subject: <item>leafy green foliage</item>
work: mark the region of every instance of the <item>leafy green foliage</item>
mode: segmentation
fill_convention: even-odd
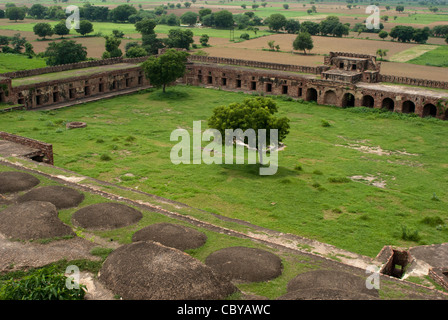
[[[44,55],[47,59],[47,65],[57,65],[73,63],[84,61],[87,59],[87,51],[85,47],[79,44],[72,40],[63,40],[57,43],[55,42],[50,43],[45,52]]]
[[[306,50],[310,50],[313,49],[314,46],[313,41],[311,35],[307,32],[301,32],[296,38],[293,43],[293,46],[294,50],[303,50],[306,55]]]
[[[158,57],[151,57],[142,64],[142,67],[144,71],[146,76],[149,80],[152,85],[159,87],[163,87],[163,92],[165,92],[166,85],[170,83],[183,76],[187,67],[185,66],[188,54],[187,52],[179,51],[172,49],[168,49],[166,52]]]
[[[0,300],[81,300],[84,298],[86,291],[86,287],[80,283],[78,288],[68,289],[66,285],[67,277],[57,271],[54,265],[36,270],[30,274],[25,276],[19,280],[10,279],[4,282],[0,289]]]

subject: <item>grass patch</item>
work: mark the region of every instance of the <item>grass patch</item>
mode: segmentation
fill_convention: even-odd
[[[215,165],[173,165],[170,160],[170,150],[178,142],[170,141],[170,133],[177,128],[184,128],[192,134],[193,121],[202,120],[202,131],[207,128],[206,119],[211,116],[214,107],[243,100],[251,95],[186,86],[177,86],[168,89],[169,94],[163,95],[159,89],[47,112],[14,111],[0,115],[2,130],[54,144],[55,165],[95,178],[140,190],[225,216],[248,221],[260,226],[325,242],[347,250],[374,257],[384,245],[402,245],[410,241],[402,238],[398,225],[418,226],[419,243],[442,243],[448,241],[448,230],[435,228],[421,222],[421,212],[430,212],[432,216],[447,220],[446,203],[448,195],[445,185],[448,142],[440,138],[448,133],[448,123],[437,119],[426,119],[365,108],[351,108],[343,109],[302,102],[277,100],[280,116],[288,116],[291,120],[290,133],[284,141],[286,148],[279,153],[279,168],[274,176],[259,176],[258,166],[229,164]],[[385,150],[404,150],[417,156],[398,154],[380,156],[338,146],[347,142],[343,139],[368,141],[369,146],[380,146]],[[351,183],[349,176],[381,173],[388,180],[386,189],[360,183]],[[88,126],[80,130],[55,131],[60,127],[58,119],[87,122]],[[105,237],[130,241],[129,228],[117,233],[104,233]],[[324,219],[324,213],[335,208],[344,208],[335,219]],[[337,125],[337,130],[329,130],[321,125],[322,118]],[[101,154],[108,154],[113,161],[100,161]],[[440,201],[430,200],[435,189]],[[120,179],[127,173],[133,173],[133,179]],[[209,221],[214,218],[204,213],[200,218]],[[44,125],[50,121],[56,126],[50,127]],[[307,170],[299,170],[298,164]]]
[[[24,55],[18,54],[4,53],[0,53],[0,73],[14,72],[17,71],[26,70],[47,67],[46,60],[42,58],[35,58],[37,57],[31,59]]]
[[[438,46],[436,49],[426,52],[421,55],[420,56],[410,60],[407,62],[409,63],[421,65],[440,67],[448,67],[448,46]]]

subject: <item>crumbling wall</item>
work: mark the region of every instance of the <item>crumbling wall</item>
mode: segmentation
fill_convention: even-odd
[[[13,79],[34,76],[44,74],[84,68],[94,67],[122,63],[139,63],[144,61],[149,57],[128,58],[119,57],[115,58],[86,61],[77,63],[61,65],[47,67],[28,70],[24,70],[0,74],[0,77],[5,77]]]
[[[54,164],[53,149],[53,145],[36,140],[0,131],[0,139],[9,141],[26,146],[31,148],[40,150],[43,155],[43,162],[53,165]]]

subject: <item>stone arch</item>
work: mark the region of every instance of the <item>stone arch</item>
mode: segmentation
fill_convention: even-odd
[[[363,95],[362,102],[362,106],[369,107],[369,108],[373,108],[374,106],[374,98],[370,95],[365,95],[364,97]]]
[[[355,105],[355,98],[353,94],[351,93],[345,93],[342,100],[342,107],[354,107]]]
[[[392,111],[394,110],[394,106],[395,106],[394,100],[393,100],[390,98],[385,98],[384,100],[383,98],[382,104],[382,108],[386,109],[390,111]]]
[[[404,101],[402,105],[402,113],[415,113],[415,103],[409,100],[405,101]]]
[[[317,101],[318,95],[318,93],[316,89],[314,88],[308,88],[307,90],[306,97],[306,101]]]
[[[437,108],[434,104],[428,103],[423,108],[422,118],[423,117],[436,117],[437,115]]]
[[[329,90],[325,92],[324,97],[324,104],[331,105],[335,105],[339,104],[336,102],[338,101],[336,93],[332,90]]]

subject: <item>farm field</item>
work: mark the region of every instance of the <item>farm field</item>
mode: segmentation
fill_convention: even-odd
[[[46,67],[46,63],[45,59],[40,58],[36,58],[30,59],[26,56],[23,55],[7,54],[0,53],[0,73],[12,72],[22,70],[32,69]]]
[[[291,118],[291,131],[284,142],[286,147],[279,155],[279,171],[273,176],[258,176],[258,165],[173,165],[170,160],[170,150],[175,143],[169,140],[170,132],[177,128],[185,128],[191,132],[193,121],[202,120],[203,131],[207,127],[206,121],[215,106],[242,100],[250,95],[184,86],[170,87],[165,96],[159,90],[46,112],[12,112],[2,115],[2,130],[47,142],[54,145],[56,165],[91,177],[134,188],[228,217],[236,218],[264,227],[321,241],[343,249],[372,257],[376,256],[382,247],[389,244],[404,247],[448,241],[448,229],[431,227],[423,222],[425,217],[442,219],[446,223],[448,218],[445,205],[448,194],[446,188],[446,142],[437,138],[447,133],[447,122],[433,119],[421,119],[393,113],[377,114],[360,108],[344,109],[320,106],[314,104],[276,99],[281,114]],[[65,121],[83,121],[89,125],[84,130],[65,130]],[[401,239],[403,230],[417,231],[420,238],[416,242]],[[330,127],[320,126],[323,119],[331,123]]]

